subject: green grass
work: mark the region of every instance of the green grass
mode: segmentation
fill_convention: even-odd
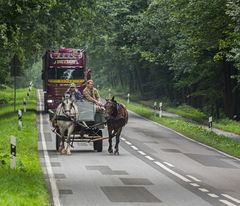
[[[33,91],[27,103],[28,112],[23,114],[23,128],[20,132],[18,129],[18,125],[17,112],[13,112],[12,89],[8,88],[0,91],[0,95],[2,98],[6,98],[8,103],[4,105],[0,104],[0,205],[9,206],[47,206],[49,205],[47,189],[40,163],[38,153],[37,143],[38,139],[36,119],[36,90]],[[17,166],[16,170],[10,170],[10,158],[9,154],[10,150],[10,136],[12,135],[17,137],[17,156],[16,158]],[[17,109],[23,109],[22,105],[23,99],[27,93],[27,89],[17,89]]]
[[[125,103],[128,109],[144,117],[159,123],[173,129],[178,132],[190,138],[198,141],[202,143],[210,146],[231,155],[240,158],[240,142],[233,140],[223,136],[220,136],[212,132],[202,128],[199,126],[195,124],[184,121],[184,120],[165,117],[160,118],[154,115],[152,109],[149,108],[145,106],[135,103],[126,104],[126,102],[126,101],[118,98],[117,100],[120,102]]]
[[[236,134],[239,134],[240,136],[240,122],[234,121],[235,120],[225,119],[221,119],[215,122],[214,123],[214,127],[220,129],[224,130],[225,131],[232,132]]]

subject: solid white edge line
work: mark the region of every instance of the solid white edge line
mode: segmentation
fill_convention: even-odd
[[[146,158],[152,161],[155,160],[153,158],[149,156],[145,156]]]
[[[237,203],[240,203],[240,200],[236,199],[236,198],[229,196],[231,195],[224,194],[220,194],[223,196]]]
[[[195,187],[198,187],[201,186],[195,183],[190,183],[191,185]]]
[[[171,131],[181,136],[182,137],[187,139],[198,144],[211,149],[223,155],[236,160],[239,161],[240,161],[240,158],[237,158],[228,154],[218,150],[214,148],[199,142],[188,137],[172,129],[160,124],[160,123],[155,122],[140,115],[136,113],[131,111],[132,110],[127,110],[129,111],[136,115],[137,116],[142,118],[155,124]]]
[[[166,162],[162,162],[171,167],[174,167],[174,165],[171,165],[173,164]]]
[[[226,200],[224,200],[220,199],[219,201],[229,206],[236,206],[236,205]]]
[[[43,120],[42,113],[40,112],[40,131],[41,135],[43,152],[46,166],[47,172],[49,179],[51,187],[53,199],[53,202],[54,206],[61,206],[59,198],[59,193],[56,182],[55,178],[51,165],[50,160],[47,149],[45,137],[43,130]],[[38,95],[39,101],[41,101],[40,90],[38,90]],[[40,110],[41,111],[42,111],[42,107],[40,104],[39,108]]]
[[[157,161],[154,161],[154,163],[161,167],[163,169],[167,171],[175,176],[179,178],[185,182],[192,182],[190,180],[183,176],[175,172],[167,167],[161,163]]]
[[[197,178],[190,175],[185,175],[188,177],[192,179],[197,182],[201,182],[201,180],[197,179]]]
[[[133,148],[131,149],[138,150],[138,148],[134,146],[130,146]]]
[[[146,154],[142,151],[138,150],[140,151],[136,151],[139,153],[140,153],[140,154],[145,156]]]
[[[204,192],[208,192],[210,191],[204,188],[198,188],[200,191]]]
[[[214,198],[218,198],[219,196],[215,194],[211,193],[208,193],[209,196]]]

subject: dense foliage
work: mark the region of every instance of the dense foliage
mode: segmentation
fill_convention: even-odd
[[[145,98],[157,98],[168,97],[171,102],[185,102],[217,116],[223,111],[228,117],[232,118],[236,115],[240,118],[240,80],[239,76],[240,66],[240,0],[213,0],[209,1],[195,0],[120,0],[105,1],[101,0],[82,1],[62,0],[35,0],[27,1],[9,0],[0,2],[0,46],[2,50],[0,57],[0,82],[9,83],[10,79],[9,65],[14,55],[18,56],[26,73],[36,75],[35,71],[39,64],[35,64],[40,58],[46,48],[63,46],[68,47],[83,47],[87,49],[88,55],[88,66],[94,70],[95,79],[100,86],[109,86],[124,90],[131,93],[137,93]]]

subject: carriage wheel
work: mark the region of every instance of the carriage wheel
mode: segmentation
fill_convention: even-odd
[[[59,150],[61,140],[59,136],[57,134],[56,136],[56,151],[58,151],[58,148]]]
[[[98,152],[102,152],[103,146],[103,141],[101,140],[100,140],[93,142],[94,151],[95,150]],[[98,130],[96,133],[100,136],[102,137],[102,130]]]

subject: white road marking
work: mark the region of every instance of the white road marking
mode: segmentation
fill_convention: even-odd
[[[229,206],[236,206],[236,205],[226,200],[224,200],[220,199],[219,201]]]
[[[146,154],[142,151],[139,150],[138,153],[140,153],[140,154],[145,156]]]
[[[208,193],[208,195],[214,198],[218,198],[219,196],[215,194],[211,193]]]
[[[53,198],[53,202],[54,206],[61,206],[59,198],[59,193],[56,182],[55,178],[51,165],[50,160],[47,149],[45,136],[43,130],[43,119],[41,111],[40,114],[40,130],[42,142],[43,153],[45,161],[47,172],[50,182],[52,193]],[[39,101],[41,101],[40,90],[38,90],[38,93]],[[39,108],[42,112],[43,109],[40,105]]]
[[[125,141],[128,145],[132,145],[133,144],[128,141]]]
[[[231,197],[232,196],[225,194],[223,194],[221,195],[237,203],[240,203],[240,200],[236,199],[237,198]]]
[[[121,140],[125,141],[126,139],[122,137],[121,136]]]
[[[199,142],[188,137],[172,129],[160,124],[160,123],[155,122],[144,117],[134,112],[130,111],[131,112],[135,115],[142,118],[142,119],[146,119],[145,120],[153,123],[154,124],[166,129],[175,133],[191,141],[203,146],[211,149],[223,155],[231,158],[235,160],[240,161],[240,159],[227,154],[212,147]]]
[[[173,165],[167,162],[162,162],[171,167],[175,167]]]
[[[204,192],[208,192],[210,191],[204,188],[198,188],[200,191]]]
[[[175,172],[167,167],[161,163],[157,161],[154,161],[154,163],[161,167],[163,169],[174,175],[179,178],[185,182],[192,182],[190,180],[183,176]]]
[[[187,176],[197,182],[201,182],[201,180],[197,179],[197,178],[190,175],[187,175]]]
[[[190,183],[191,185],[195,187],[198,187],[201,186],[195,183]]]
[[[135,150],[138,150],[138,148],[134,146],[130,146]]]
[[[149,156],[145,156],[146,158],[152,161],[155,160],[153,158]]]

